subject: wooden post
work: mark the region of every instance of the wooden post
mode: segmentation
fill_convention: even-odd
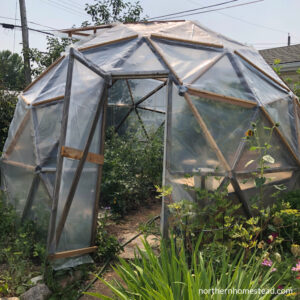
[[[97,232],[97,223],[99,207],[101,190],[102,175],[103,165],[98,165],[97,183],[95,199],[92,225],[91,244],[92,247],[95,243],[96,236]],[[103,112],[101,118],[101,127],[99,140],[100,144],[99,147],[99,151],[100,155],[104,156],[105,139],[106,123],[106,114],[107,110],[108,94],[107,90],[106,88],[104,92],[105,94],[105,100]]]
[[[101,97],[98,104],[92,124],[83,152],[82,156],[79,162],[72,181],[68,196],[65,202],[64,208],[57,226],[56,231],[56,247],[58,247],[60,239],[69,211],[71,207],[72,202],[75,195],[78,184],[87,156],[89,152],[89,149],[93,139],[95,130],[100,116],[104,108],[104,103],[106,95],[105,95],[104,91],[106,88],[105,82],[101,92]]]
[[[59,195],[61,181],[62,171],[63,157],[58,154],[57,159],[57,163],[56,178],[54,188],[52,207],[51,215],[50,219],[48,235],[47,244],[47,248],[48,252],[54,252],[56,245],[52,243],[54,243],[54,238],[55,232],[57,211]],[[74,65],[74,51],[72,47],[70,50],[68,66],[66,82],[64,99],[63,118],[62,116],[61,134],[59,144],[59,149],[58,153],[60,153],[62,147],[65,143],[68,118],[70,102],[72,82]]]
[[[165,121],[164,140],[164,148],[163,171],[163,178],[162,187],[166,186],[166,175],[169,169],[170,165],[170,157],[169,157],[171,150],[172,145],[171,144],[171,137],[172,131],[171,133],[172,115],[172,93],[173,83],[170,75],[167,82],[168,93],[167,91],[167,98],[166,117]],[[161,233],[163,238],[168,238],[169,224],[168,220],[169,216],[169,211],[165,197],[162,198],[161,222]]]
[[[20,13],[22,29],[23,52],[24,62],[25,84],[27,85],[31,83],[31,70],[30,65],[29,46],[29,37],[27,21],[26,9],[25,0],[19,0],[20,9]]]

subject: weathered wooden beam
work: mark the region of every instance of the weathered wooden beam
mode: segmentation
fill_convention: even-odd
[[[29,121],[30,117],[30,111],[28,110],[25,114],[23,119],[20,124],[12,140],[4,154],[4,156],[5,158],[9,156],[18,141],[18,140],[22,133],[25,127]]]
[[[284,89],[288,91],[290,91],[290,89],[279,81],[271,76],[266,72],[255,64],[240,53],[239,51],[235,50],[234,53],[240,57],[249,64],[264,75],[270,79],[278,85],[282,87]]]
[[[297,106],[298,100],[296,97],[293,97],[293,105],[294,117],[296,130],[297,140],[298,152],[300,153],[300,122],[299,117],[300,119],[300,115],[298,115],[298,109],[300,110],[299,106],[298,108]]]
[[[113,79],[151,79],[167,77],[169,73],[168,71],[164,71],[159,70],[155,71],[135,71],[131,72],[117,71],[112,71],[111,75]]]
[[[110,85],[112,84],[112,80],[111,75],[100,68],[98,66],[88,59],[80,52],[75,49],[73,49],[73,54],[75,59],[77,60],[89,69],[101,77]]]
[[[54,238],[55,234],[56,220],[58,204],[62,173],[63,159],[62,155],[57,155],[57,167],[53,198],[51,214],[47,242],[47,248],[48,252],[56,251],[55,250]],[[66,82],[64,100],[64,104],[62,118],[61,133],[59,143],[59,154],[62,147],[65,143],[68,119],[70,102],[72,81],[73,76],[74,62],[74,50],[72,47],[70,50],[70,55],[68,63],[67,75]]]
[[[35,171],[35,167],[31,165],[28,165],[23,163],[10,160],[8,160],[4,158],[4,159],[0,160],[2,161],[2,163],[18,167],[26,169],[34,172]]]
[[[54,260],[59,259],[72,257],[90,253],[97,251],[98,246],[92,246],[94,247],[89,247],[80,249],[72,250],[67,251],[59,252],[52,254],[48,255],[48,259],[50,260]]]
[[[299,158],[290,145],[286,139],[278,128],[275,124],[273,120],[270,116],[266,109],[262,106],[260,108],[263,113],[266,117],[268,121],[269,121],[271,125],[275,127],[275,131],[278,135],[281,140],[297,163],[300,167],[300,160]]]
[[[247,100],[229,96],[222,95],[207,91],[195,89],[196,88],[188,88],[188,93],[193,95],[201,97],[218,101],[231,104],[237,105],[248,108],[252,108],[257,106],[257,104],[256,102]]]
[[[188,94],[185,93],[184,97],[199,125],[202,130],[205,137],[211,147],[214,151],[220,161],[228,172],[232,171],[227,161],[223,155],[217,144],[208,129],[204,121],[199,112],[193,103]]]
[[[219,48],[224,48],[224,46],[220,44],[210,43],[203,42],[192,40],[183,39],[174,37],[161,35],[157,34],[151,34],[151,39],[161,39],[168,40],[176,42],[191,44],[198,45],[206,47]]]
[[[64,95],[60,95],[60,96],[55,97],[39,101],[40,102],[35,102],[31,105],[33,106],[37,106],[45,104],[59,101],[63,99],[64,99]]]
[[[105,46],[114,44],[131,40],[138,38],[138,34],[134,34],[136,35],[133,35],[126,37],[105,42],[80,48],[77,50],[81,51],[84,51],[96,48]]]
[[[153,90],[139,100],[137,101],[135,105],[138,106],[138,105],[146,100],[161,89],[167,84],[167,81],[164,82]]]
[[[22,91],[25,92],[31,88],[34,84],[42,78],[52,69],[66,57],[64,55],[60,57],[52,64],[42,73],[26,87],[26,88]]]
[[[138,106],[137,108],[140,109],[150,111],[156,113],[165,114],[165,112],[163,111],[158,110],[149,108],[147,107]]]
[[[62,146],[61,151],[61,156],[72,159],[79,160],[81,159],[83,155],[83,151],[73,148],[65,146]],[[86,160],[92,163],[93,163],[101,165],[104,163],[104,156],[99,154],[89,152],[87,156]]]
[[[56,230],[56,248],[59,244],[60,238],[66,222],[71,205],[75,195],[76,191],[80,178],[88,153],[90,146],[92,142],[99,118],[104,108],[104,104],[106,95],[103,91],[107,88],[105,84],[102,89],[101,94],[100,92],[101,97],[99,100],[93,121],[91,127],[83,152],[81,159],[80,159],[72,181],[68,195],[59,221]]]

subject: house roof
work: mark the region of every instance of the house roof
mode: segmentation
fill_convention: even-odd
[[[280,59],[280,63],[283,64],[285,63],[300,62],[300,44],[296,44],[296,45],[287,46],[268,49],[260,50],[259,53],[261,54],[268,64],[272,65],[273,64],[275,59]]]

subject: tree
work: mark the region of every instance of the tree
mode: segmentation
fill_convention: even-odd
[[[16,53],[13,53],[8,50],[3,50],[5,51],[0,51],[0,88],[4,90],[14,91],[18,91],[23,89],[25,84],[24,70],[22,57]]]
[[[145,19],[141,19],[141,15],[143,11],[143,9],[138,1],[134,3],[128,1],[120,0],[95,0],[96,3],[93,5],[86,4],[86,11],[92,18],[94,25],[98,25],[110,23],[115,22],[122,22],[127,23],[134,22],[138,22]],[[90,23],[85,21],[83,25],[87,26]]]

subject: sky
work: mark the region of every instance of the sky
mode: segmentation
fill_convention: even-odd
[[[251,44],[257,49],[273,48],[287,45],[288,32],[291,34],[291,44],[300,44],[300,19],[299,15],[300,7],[300,0],[263,0],[255,3],[213,12],[209,12],[175,19],[195,20],[207,27],[224,35],[243,43]],[[26,0],[28,27],[50,32],[55,29],[60,29],[69,28],[74,25],[79,27],[82,22],[90,19],[89,15],[84,11],[85,3],[93,4],[95,0]],[[140,3],[144,10],[143,15],[150,17],[155,17],[173,13],[185,10],[193,9],[228,1],[229,0],[140,0]],[[21,31],[17,29],[13,30],[0,27],[0,50],[7,49],[11,51],[20,53],[22,48],[22,38]],[[20,21],[19,0],[0,0],[0,22],[19,25]],[[29,31],[29,41],[30,47],[37,48],[42,51],[46,51],[46,35],[40,33]],[[237,0],[235,2],[218,7],[218,8],[250,2],[255,0]]]

